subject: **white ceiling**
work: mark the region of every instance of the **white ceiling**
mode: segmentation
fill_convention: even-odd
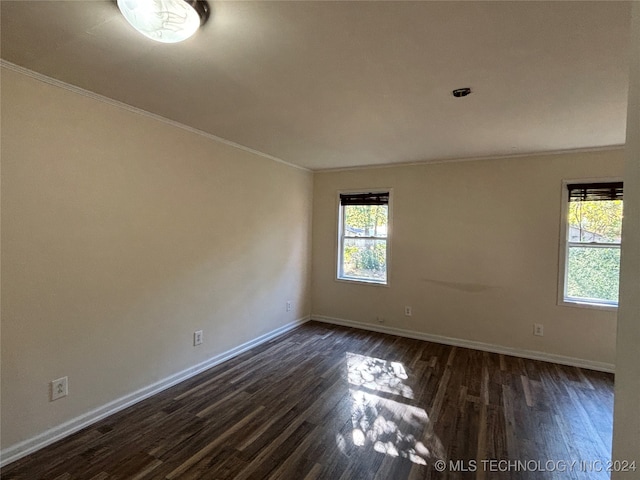
[[[619,145],[624,144],[627,94],[627,60],[630,2],[416,2],[210,1],[213,16],[195,36],[182,44],[160,44],[141,36],[128,25],[112,1],[1,1],[1,55],[4,60],[142,109],[298,165],[314,169],[506,155]],[[453,98],[452,89],[471,86],[473,93],[466,98]]]

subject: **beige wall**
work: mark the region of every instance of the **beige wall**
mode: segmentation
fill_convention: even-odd
[[[315,173],[314,179],[312,315],[375,324],[377,315],[385,318],[385,326],[418,332],[610,364],[615,361],[616,312],[557,305],[559,242],[562,180],[595,177],[622,176],[623,150],[612,151],[369,169]],[[391,243],[390,287],[336,282],[337,190],[358,190],[381,187],[393,188],[393,230]],[[532,333],[533,322],[544,324],[544,337],[535,337]],[[412,306],[413,316],[404,316],[404,305]]]
[[[640,2],[634,2],[632,20],[632,31],[630,73],[625,172],[625,190],[621,276],[620,308],[618,322],[615,396],[613,458],[617,460],[635,461],[640,469],[640,356],[638,352],[640,344]],[[612,479],[638,479],[640,472],[628,471],[617,471],[612,474]]]
[[[309,263],[312,174],[215,141],[153,119],[42,82],[2,68],[2,448],[7,447],[309,314]],[[50,380],[68,375],[70,396],[51,403],[47,398]],[[192,334],[203,328],[205,341],[201,347],[192,347]],[[293,311],[285,312],[286,300],[293,301]]]
[[[615,151],[317,173],[312,175],[129,111],[2,69],[2,398],[2,449],[309,314],[311,296],[313,314],[374,324],[376,316],[384,316],[386,326],[611,364],[615,361],[616,316],[613,312],[557,306],[557,289],[561,180],[621,175],[624,151]],[[389,288],[335,282],[337,190],[393,187],[394,225]],[[625,419],[637,404],[637,374],[630,368],[625,391],[626,405],[617,410],[620,452],[637,433],[637,422],[624,431]],[[634,322],[626,323],[629,336],[617,361],[632,365],[637,349],[637,293],[627,294]],[[55,402],[48,402],[49,381],[68,374],[71,395]],[[192,348],[192,332],[203,328],[205,345]],[[532,323],[544,323],[545,337],[532,336]],[[312,194],[314,241],[311,255],[311,204]],[[413,306],[413,317],[403,315],[405,304]],[[293,312],[285,312],[285,301],[294,301]]]

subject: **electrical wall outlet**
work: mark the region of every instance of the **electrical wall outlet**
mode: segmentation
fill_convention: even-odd
[[[533,333],[536,336],[543,336],[544,334],[544,328],[542,324],[536,324],[538,323],[534,324]]]
[[[381,316],[377,316],[376,318],[379,323],[384,323],[385,321],[384,317]]]
[[[194,346],[197,346],[202,344],[203,342],[203,331],[201,330],[199,330],[194,332],[194,338],[193,342]]]
[[[51,401],[53,401],[68,395],[68,378],[67,376],[51,381]]]
[[[292,310],[292,303],[291,301],[287,301],[286,304],[286,311],[289,312]]]
[[[412,316],[412,307],[410,306],[405,306],[405,316]]]

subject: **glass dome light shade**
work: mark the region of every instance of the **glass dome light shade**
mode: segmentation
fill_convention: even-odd
[[[176,43],[185,40],[193,35],[204,21],[208,12],[208,8],[204,2],[183,0],[117,0],[118,7],[125,18],[135,29],[147,37],[163,43]]]

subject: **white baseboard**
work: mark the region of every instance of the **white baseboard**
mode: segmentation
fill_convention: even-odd
[[[263,335],[238,346],[150,385],[126,395],[50,429],[31,438],[8,447],[0,451],[0,468],[40,449],[74,433],[115,413],[156,394],[240,354],[273,338],[297,327],[309,321],[311,317],[307,316],[287,324]]]
[[[615,369],[615,364],[606,363],[536,351],[526,350],[474,341],[431,334],[409,330],[367,323],[312,314],[311,320],[389,334],[443,344],[461,347],[524,358],[543,361],[604,372],[613,373]]]

